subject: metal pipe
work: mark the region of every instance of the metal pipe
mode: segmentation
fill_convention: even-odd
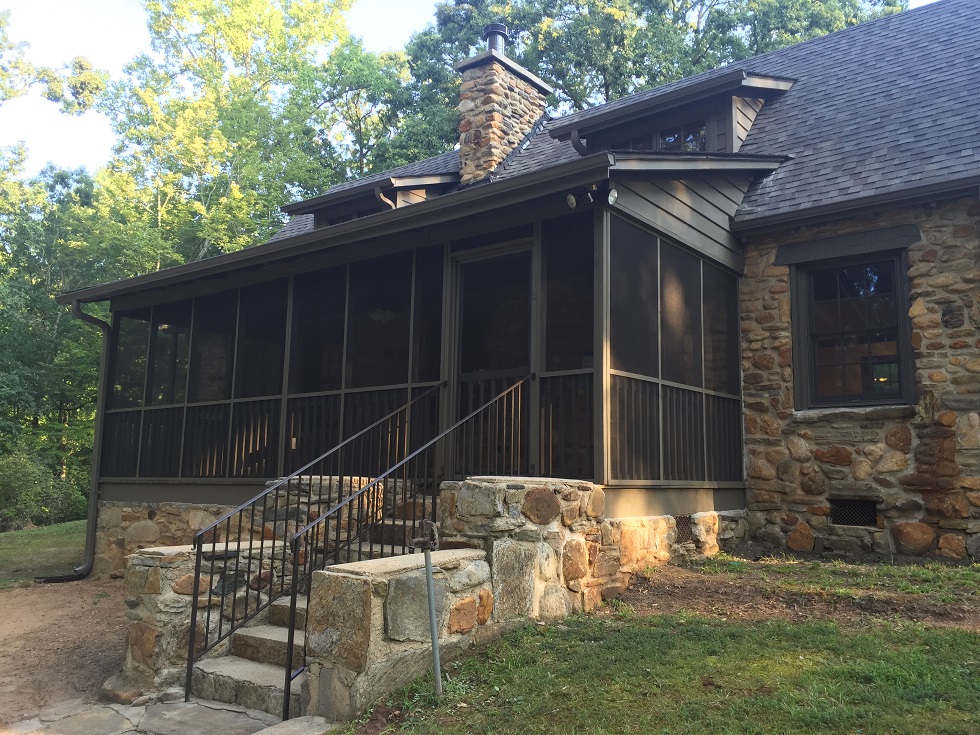
[[[425,520],[422,525],[426,535],[421,539],[417,539],[416,547],[422,546],[424,552],[429,615],[433,657],[435,688],[435,694],[438,699],[442,697],[442,688],[438,624],[437,626],[433,570],[431,556],[431,549],[439,543],[434,538],[435,524],[429,520]]]
[[[75,300],[72,303],[72,313],[77,318],[100,329],[102,334],[96,406],[97,410],[95,430],[93,442],[87,517],[86,537],[83,562],[69,575],[34,578],[36,583],[59,583],[79,580],[89,575],[93,569],[94,563],[99,491],[99,469],[103,430],[103,409],[107,387],[106,367],[111,328],[109,323],[83,312],[79,301]]]

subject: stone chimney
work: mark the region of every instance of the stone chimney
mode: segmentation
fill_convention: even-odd
[[[544,81],[505,56],[504,49],[507,38],[507,26],[495,23],[485,26],[483,39],[488,41],[488,49],[455,65],[455,69],[462,74],[459,105],[460,119],[459,153],[461,166],[460,183],[464,185],[475,183],[489,176],[512,150],[517,147],[545,112],[546,97],[553,91]]]

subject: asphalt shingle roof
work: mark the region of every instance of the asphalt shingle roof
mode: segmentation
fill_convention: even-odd
[[[623,98],[539,125],[521,148],[511,153],[492,175],[490,181],[511,179],[579,158],[571,143],[551,138],[553,129],[594,122],[610,111],[656,111],[657,99],[731,73],[733,69],[759,75],[794,79],[792,89],[767,101],[757,117],[739,153],[791,157],[774,172],[753,183],[734,218],[739,224],[771,218],[806,214],[807,210],[980,176],[980,0],[941,0],[933,4],[871,22]],[[390,177],[459,172],[458,152],[451,152],[330,188],[323,198]],[[278,240],[311,230],[312,216],[298,215],[272,239]]]

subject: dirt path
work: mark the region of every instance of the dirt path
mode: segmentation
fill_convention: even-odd
[[[36,715],[40,710],[66,700],[96,701],[101,683],[121,668],[127,624],[123,580],[87,580],[70,583],[43,585],[0,591],[0,727]]]

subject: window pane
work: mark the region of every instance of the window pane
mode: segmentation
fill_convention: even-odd
[[[150,350],[149,403],[154,405],[180,403],[185,401],[189,355],[191,317],[191,302],[181,302],[176,304],[162,305],[154,307]]]
[[[693,123],[685,124],[683,132],[684,137],[683,146],[684,151],[689,152],[700,152],[706,150],[706,127],[704,121],[698,121]]]
[[[417,250],[416,259],[415,309],[413,357],[413,379],[417,381],[437,381],[440,376],[442,321],[443,253],[442,246]]]
[[[336,390],[341,389],[342,377],[347,270],[345,265],[296,277],[294,281],[289,390],[292,394]]]
[[[665,380],[696,386],[702,385],[701,341],[701,304],[700,261],[696,256],[664,242],[661,247],[661,318],[662,340],[662,375]]]
[[[142,406],[143,398],[148,339],[150,332],[150,309],[136,311],[121,313],[116,316],[114,335],[112,390],[109,404],[112,409]]]
[[[546,370],[551,371],[578,369],[591,367],[593,363],[593,312],[594,272],[592,214],[587,213],[545,222],[542,229],[546,276]]]
[[[661,131],[660,135],[661,149],[665,151],[681,151],[683,143],[683,131],[681,127],[677,127]]]
[[[190,374],[189,401],[196,402],[230,399],[237,309],[237,291],[231,291],[195,299]]]
[[[412,267],[412,252],[408,252],[351,264],[350,269],[350,296],[349,301],[346,385],[350,387],[361,387],[400,384],[408,382],[409,335]]]
[[[705,388],[716,391],[739,394],[739,310],[737,277],[705,263],[703,267],[704,291],[704,370]]]
[[[236,397],[251,397],[280,394],[282,390],[287,291],[287,281],[282,280],[274,282],[241,288],[238,342],[236,365]]]
[[[655,236],[614,216],[611,225],[610,277],[610,341],[611,365],[613,369],[654,377],[659,374],[658,355],[658,240]]]

